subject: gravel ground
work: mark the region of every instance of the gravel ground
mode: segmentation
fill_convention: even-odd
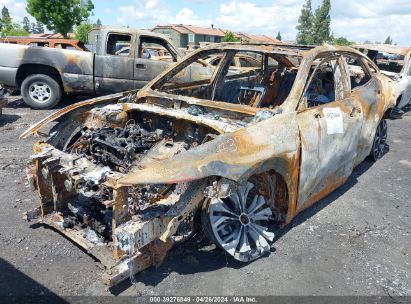
[[[128,280],[108,292],[100,280],[101,270],[97,262],[74,244],[56,232],[39,225],[24,222],[20,215],[37,204],[37,195],[25,186],[24,173],[26,163],[32,151],[32,145],[36,139],[19,140],[18,136],[29,126],[52,112],[31,110],[17,97],[11,97],[0,119],[0,296],[17,295],[53,295],[58,296],[81,295],[310,295],[381,295],[386,296],[411,295],[411,237],[411,183],[411,112],[407,113],[402,120],[388,121],[390,152],[375,164],[367,160],[357,168],[347,183],[298,217],[279,236],[270,255],[249,264],[236,263],[219,250],[214,249],[200,236],[174,248],[159,268],[151,268],[136,276],[137,284],[131,285]]]

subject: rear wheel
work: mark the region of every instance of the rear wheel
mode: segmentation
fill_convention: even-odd
[[[49,109],[55,107],[60,101],[62,94],[62,90],[60,86],[55,79],[47,75],[40,74],[36,74],[27,77],[23,82],[21,88],[21,93],[26,104],[35,109]]]
[[[387,151],[388,150],[388,146],[386,142],[387,140],[387,129],[388,129],[386,120],[382,119],[377,127],[375,134],[371,152],[370,156],[372,160],[376,161],[382,157]]]
[[[213,242],[239,261],[246,262],[257,259],[270,251],[270,244],[274,238],[274,233],[269,231],[269,221],[272,217],[272,212],[266,203],[265,198],[254,191],[252,191],[254,187],[253,183],[248,182],[238,187],[237,191],[226,198],[213,198],[209,200],[203,208],[202,217],[203,228],[207,235]]]

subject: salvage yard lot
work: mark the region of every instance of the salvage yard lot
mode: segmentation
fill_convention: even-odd
[[[301,214],[279,235],[269,256],[248,264],[239,263],[213,247],[200,235],[173,249],[159,268],[151,268],[135,276],[137,284],[133,286],[128,281],[114,288],[111,293],[125,295],[376,295],[411,295],[410,259],[411,251],[411,199],[411,111],[400,120],[388,121],[390,152],[376,163],[365,161],[354,172],[348,182],[313,207]],[[11,295],[108,295],[100,279],[101,271],[97,262],[68,240],[56,232],[34,223],[26,223],[20,217],[23,212],[36,206],[37,195],[25,186],[24,173],[27,160],[32,153],[33,138],[22,141],[17,138],[29,126],[52,112],[31,110],[17,97],[11,97],[0,122],[0,296]]]

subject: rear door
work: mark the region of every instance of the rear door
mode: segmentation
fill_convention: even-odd
[[[95,83],[96,93],[100,95],[125,91],[134,89],[134,58],[135,44],[133,40],[133,36],[129,34],[117,33],[113,32],[108,34],[106,38],[105,50],[102,55],[95,54]]]
[[[342,57],[322,58],[317,60],[318,64],[313,65],[310,79],[304,93],[297,117],[301,138],[301,160],[299,190],[299,197],[297,207],[297,212],[311,205],[334,190],[334,189],[343,184],[352,172],[362,125],[362,113],[358,101],[349,94],[348,81]]]
[[[349,74],[349,87],[350,91],[349,98],[354,101],[357,112],[361,111],[361,116],[363,121],[355,158],[354,165],[355,166],[362,162],[370,153],[377,125],[378,125],[382,115],[380,106],[384,104],[386,96],[384,96],[380,81],[375,76],[376,71],[372,66],[372,62],[364,59],[355,55],[344,55],[344,63]]]

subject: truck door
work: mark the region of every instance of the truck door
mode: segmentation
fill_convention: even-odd
[[[168,43],[161,38],[141,35],[139,38],[138,46],[136,52],[136,56],[134,68],[134,74],[135,88],[139,89],[156,77],[163,71],[169,67],[175,62],[177,61],[177,56]]]
[[[304,209],[325,196],[344,183],[352,172],[354,165],[359,137],[361,133],[362,119],[362,114],[359,102],[349,94],[349,80],[341,58],[326,58],[319,59],[317,64],[313,65],[311,75],[304,92],[297,116],[301,139],[301,162],[297,211]]]
[[[131,34],[109,33],[106,38],[106,47],[102,54],[96,54],[95,59],[95,88],[98,95],[121,92],[134,89],[134,58],[135,44]]]

